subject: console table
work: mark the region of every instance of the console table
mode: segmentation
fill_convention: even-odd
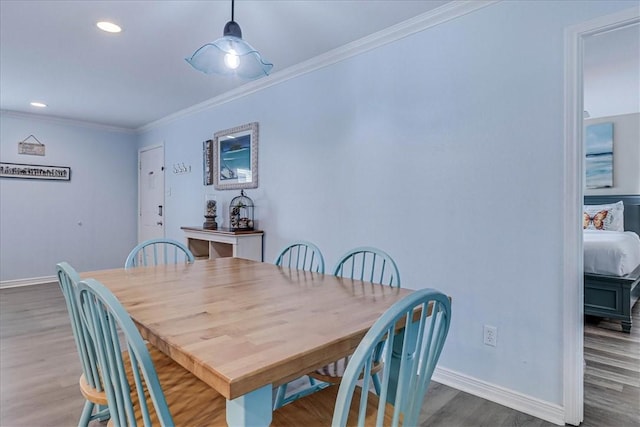
[[[180,228],[184,231],[188,247],[197,259],[213,259],[223,257],[234,257],[248,259],[261,262],[263,261],[263,236],[264,232],[259,230],[245,231],[233,231],[226,229],[211,230],[198,227],[185,226]]]

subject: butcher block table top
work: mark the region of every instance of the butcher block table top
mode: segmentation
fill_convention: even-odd
[[[366,332],[385,310],[411,291],[403,289],[281,267],[239,258],[217,258],[193,263],[95,271],[82,274],[83,278],[95,278],[111,290],[121,302],[140,330],[143,337],[230,400],[237,398],[265,386],[274,387],[312,371],[353,352]]]

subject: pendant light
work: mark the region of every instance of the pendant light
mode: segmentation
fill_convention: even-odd
[[[224,28],[223,37],[204,45],[195,51],[191,57],[185,60],[197,70],[207,74],[235,75],[247,79],[253,79],[268,75],[274,65],[262,59],[259,52],[243,39],[240,27],[234,20],[234,0],[231,1],[231,21],[227,22]]]

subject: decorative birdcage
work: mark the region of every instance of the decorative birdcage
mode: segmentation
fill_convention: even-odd
[[[229,228],[233,231],[245,231],[254,229],[254,205],[252,199],[246,196],[243,190],[241,190],[241,195],[233,198],[229,206],[230,224]]]

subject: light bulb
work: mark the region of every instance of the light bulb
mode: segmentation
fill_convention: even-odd
[[[224,60],[226,66],[231,69],[235,69],[238,68],[240,61],[238,55],[237,55],[235,50],[231,49],[228,51],[230,52],[225,55]]]
[[[106,21],[96,22],[97,27],[102,30],[106,32],[113,33],[118,33],[122,31],[121,27],[114,23]]]

